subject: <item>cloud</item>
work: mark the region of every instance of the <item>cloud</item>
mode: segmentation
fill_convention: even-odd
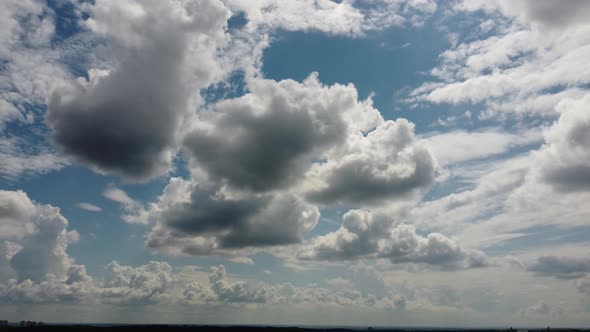
[[[102,211],[102,208],[93,204],[85,202],[81,202],[75,205],[82,210],[84,210],[92,212],[98,212]]]
[[[88,29],[105,40],[108,53],[114,65],[106,69],[97,68],[89,70],[89,78],[72,81],[69,88],[55,91],[48,103],[47,121],[52,130],[53,140],[66,154],[102,173],[114,174],[131,180],[143,181],[166,173],[176,152],[179,132],[183,119],[194,102],[194,92],[209,85],[222,77],[222,71],[216,59],[217,50],[229,41],[224,29],[230,12],[218,1],[188,2],[176,7],[170,1],[126,2],[104,0],[85,6],[90,17],[84,22]]]
[[[362,24],[364,17],[363,13],[348,2],[337,3],[332,1],[326,0],[315,1],[305,0],[292,1],[288,2],[268,0],[256,1],[250,1],[228,0],[229,7],[238,12],[245,12],[248,23],[247,28],[252,29],[258,28],[261,26],[273,29],[283,29],[291,31],[301,31],[318,30],[327,33],[345,35],[358,35],[362,34]]]
[[[347,143],[340,150],[336,150],[330,155],[325,163],[317,164],[308,172],[309,186],[305,196],[312,201],[324,204],[344,203],[353,205],[366,204],[371,205],[378,204],[385,200],[408,198],[433,182],[436,164],[426,144],[415,137],[413,124],[404,119],[393,121],[389,120],[381,123],[372,131],[365,135],[359,133],[349,136]]]
[[[590,259],[583,258],[569,257],[545,256],[538,257],[536,262],[528,267],[529,271],[534,272],[538,275],[543,276],[548,276],[565,279],[580,278],[590,271]]]
[[[393,299],[393,303],[396,309],[404,309],[406,306],[408,301],[406,297],[402,294],[397,294]]]
[[[259,247],[290,244],[300,242],[305,234],[315,227],[319,218],[319,212],[317,208],[306,203],[296,196],[288,193],[278,194],[246,194],[234,193],[211,183],[196,183],[178,178],[172,178],[158,202],[150,206],[148,219],[157,221],[147,238],[146,245],[153,250],[176,254],[202,255],[250,247]]]
[[[394,306],[398,308],[405,306],[405,296],[390,297],[384,280],[375,268],[362,264],[355,265],[350,269],[351,283],[346,288],[333,291],[316,286],[296,287],[289,283],[271,284],[260,283],[253,285],[241,280],[231,281],[223,265],[211,267],[207,283],[195,280],[190,270],[175,271],[167,262],[152,262],[139,266],[126,266],[113,261],[106,266],[103,280],[95,281],[88,275],[85,266],[74,264],[67,254],[67,245],[78,238],[77,233],[67,230],[67,222],[53,206],[35,204],[22,192],[1,191],[2,225],[10,223],[26,224],[29,219],[35,229],[18,231],[9,236],[3,232],[5,242],[1,249],[0,268],[9,263],[18,279],[13,278],[0,269],[0,277],[13,279],[0,279],[0,300],[4,303],[14,304],[45,303],[128,304],[138,305],[157,304],[182,304],[215,306],[220,303],[296,304],[390,308]],[[23,269],[25,260],[28,265]]]
[[[94,290],[91,278],[87,275],[84,267],[79,265],[71,265],[64,277],[58,277],[52,274],[47,275],[42,281],[36,282],[30,279],[27,279],[20,282],[15,279],[10,279],[4,283],[0,283],[0,300],[13,304],[47,303],[66,302],[75,302],[82,301],[93,294]]]
[[[387,284],[381,273],[376,268],[361,261],[360,262],[349,267],[347,272],[350,274],[350,279],[353,285],[348,287],[356,290],[365,295],[371,294],[382,297],[388,294],[388,289]]]
[[[249,82],[250,93],[212,105],[210,110],[202,112],[184,142],[186,155],[189,159],[190,181],[173,177],[157,201],[149,204],[146,210],[138,209],[139,220],[152,220],[154,224],[145,244],[152,250],[174,254],[202,255],[240,249],[299,243],[317,223],[320,211],[312,203],[331,204],[354,201],[360,204],[379,204],[393,198],[409,198],[432,181],[435,163],[426,145],[415,137],[412,124],[406,120],[384,121],[378,110],[373,108],[371,100],[359,101],[356,89],[351,85],[323,86],[315,73],[301,83],[290,80],[277,81],[258,79]]]
[[[0,177],[13,181],[20,177],[46,173],[63,168],[69,164],[67,160],[57,154],[46,139],[43,121],[46,99],[53,89],[62,86],[64,82],[71,78],[66,66],[61,62],[71,45],[69,40],[54,45],[53,41],[57,39],[55,31],[55,13],[46,2],[30,0],[7,0],[0,3],[0,60],[2,67],[0,74]],[[85,51],[84,43],[79,43],[78,50],[82,58]]]
[[[584,278],[576,281],[576,286],[579,292],[584,293],[590,294],[590,278]]]
[[[61,169],[71,164],[67,159],[61,156],[57,155],[55,151],[41,143],[32,145],[30,139],[12,136],[10,137],[4,137],[0,138],[0,176],[9,180],[15,180],[21,176],[26,176],[36,174],[44,174]]]
[[[115,185],[110,185],[103,193],[104,197],[110,200],[120,204],[122,210],[121,219],[128,223],[148,224],[150,221],[147,216],[147,212],[145,210],[143,205],[139,202],[130,197],[126,192],[119,188],[114,186]]]
[[[586,38],[590,27],[587,21],[576,19],[577,15],[568,15],[571,10],[582,16],[590,7],[581,1],[569,1],[563,4],[547,1],[465,1],[457,3],[457,9],[469,12],[483,8],[489,17],[498,21],[499,27],[492,36],[485,34],[469,38],[441,54],[441,64],[430,71],[439,81],[428,82],[413,91],[408,99],[411,103],[425,101],[432,103],[468,104],[484,103],[486,109],[480,116],[486,118],[513,115],[523,121],[522,114],[533,114],[537,116],[555,117],[554,107],[565,97],[578,97],[587,89],[588,77],[580,68],[584,68],[583,59],[588,57],[588,42]]]
[[[353,284],[351,280],[346,279],[339,277],[335,278],[334,278],[326,280],[326,284],[327,284],[334,287],[343,288],[352,288],[353,286]]]
[[[14,272],[19,281],[29,279],[33,281],[40,281],[50,274],[58,278],[66,275],[73,261],[66,252],[69,243],[76,242],[79,237],[77,232],[67,230],[68,221],[59,213],[59,209],[50,205],[43,205],[32,202],[25,192],[19,191],[0,191],[0,219],[2,230],[2,240],[11,241],[9,244],[14,250],[7,261]]]
[[[551,312],[551,307],[543,301],[540,301],[526,308],[521,311],[521,314],[525,316],[541,316],[545,317],[549,315]]]
[[[356,2],[346,1],[337,2],[328,0],[298,0],[285,2],[278,0],[243,1],[237,0],[228,0],[227,3],[232,10],[238,12],[244,12],[248,22],[246,28],[251,31],[256,29],[267,30],[306,31],[318,31],[332,35],[342,35],[354,37],[360,37],[371,31],[384,29],[392,27],[401,27],[409,25],[421,25],[437,8],[436,2],[430,0],[426,1],[386,0],[370,1],[364,0]]]
[[[254,261],[250,258],[248,257],[231,257],[227,259],[235,263],[247,265],[255,265]]]
[[[164,262],[151,262],[145,265],[136,267],[122,266],[114,261],[106,265],[103,287],[99,289],[99,294],[105,302],[142,304],[163,302],[171,296],[171,292],[176,286],[177,278],[169,264]]]
[[[462,1],[456,4],[457,9],[471,11],[482,9],[488,11],[499,10],[505,15],[512,17],[516,17],[521,21],[540,25],[547,28],[566,28],[573,25],[589,23],[585,19],[590,13],[590,6],[585,0],[570,0],[561,2],[557,2],[549,0],[522,0],[516,1],[500,0],[494,1]]]
[[[440,133],[425,137],[433,152],[438,162],[442,165],[452,164],[477,159],[486,158],[505,153],[515,148],[535,144],[540,144],[543,140],[541,130],[532,130],[521,133],[510,133],[497,130],[479,131],[469,132],[460,130],[450,132]]]
[[[227,280],[227,273],[223,265],[211,267],[211,272],[209,276],[209,280],[211,284],[211,288],[219,300],[225,302],[239,303],[239,302],[262,303],[267,301],[266,289],[262,288],[251,288],[249,285],[242,281],[234,282],[232,283]]]
[[[185,140],[185,146],[190,157],[206,170],[213,179],[223,180],[235,187],[259,191],[263,191],[287,186],[299,180],[314,158],[330,148],[343,142],[349,130],[345,117],[352,113],[360,115],[365,113],[370,117],[377,117],[379,113],[369,105],[357,101],[358,97],[356,90],[352,85],[324,87],[317,79],[317,74],[313,74],[301,84],[290,80],[278,82],[267,80],[256,81],[250,88],[252,92],[240,98],[222,101],[215,106],[216,112],[209,115],[210,119],[205,119],[207,126],[193,130]]]
[[[558,190],[564,192],[586,191],[590,189],[590,147],[590,114],[587,110],[590,105],[590,94],[586,94],[580,99],[565,99],[556,106],[560,116],[557,122],[546,132],[545,137],[546,144],[537,154],[542,180],[548,183]]]
[[[335,231],[315,238],[299,254],[300,259],[313,260],[348,260],[360,258],[388,258],[394,263],[422,263],[449,269],[456,269],[488,266],[487,257],[482,251],[464,249],[459,244],[439,233],[431,233],[424,237],[418,234],[414,226],[405,224],[397,224],[386,216],[360,210],[351,210],[344,215],[341,227]]]

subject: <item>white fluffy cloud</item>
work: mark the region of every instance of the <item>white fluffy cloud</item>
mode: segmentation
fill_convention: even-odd
[[[66,275],[72,262],[66,251],[68,244],[78,241],[78,232],[67,230],[68,221],[60,214],[58,208],[48,205],[36,204],[29,199],[26,193],[19,191],[0,191],[0,226],[2,230],[2,240],[9,241],[18,244],[19,250],[12,254],[8,262],[20,281],[28,279],[35,281],[40,281],[50,274],[56,277],[61,277]]]
[[[422,263],[445,268],[459,268],[482,267],[488,264],[486,255],[481,251],[465,249],[454,241],[439,233],[432,233],[424,237],[418,234],[414,226],[396,223],[387,216],[360,210],[352,210],[344,215],[342,225],[337,231],[315,238],[298,256],[303,259],[326,260],[337,260],[373,257],[390,259],[394,263]]]
[[[482,9],[498,21],[498,27],[492,34],[482,33],[483,38],[469,38],[441,54],[441,64],[430,72],[438,81],[426,83],[412,92],[413,100],[427,101],[433,103],[484,103],[488,113],[481,116],[487,117],[506,112],[520,114],[533,114],[549,117],[555,116],[554,107],[563,97],[579,97],[586,88],[590,76],[583,61],[588,57],[588,36],[590,26],[586,20],[580,19],[590,8],[584,1],[553,2],[549,1],[464,1],[458,3],[455,10],[471,12]]]
[[[276,29],[282,29],[290,31],[319,31],[330,34],[351,36],[355,37],[362,36],[373,30],[380,30],[394,26],[419,25],[437,9],[436,2],[431,0],[386,0],[370,1],[366,0],[358,1],[304,0],[283,1],[277,0],[225,0],[232,10],[245,13],[248,23],[246,28],[250,30],[261,29],[265,30]]]
[[[369,100],[359,101],[354,85],[323,86],[313,74],[301,83],[290,80],[279,81],[258,79],[249,83],[250,93],[238,98],[225,100],[212,106],[210,110],[199,113],[199,119],[185,139],[185,153],[189,160],[191,180],[172,178],[157,202],[149,204],[146,211],[137,211],[138,219],[152,221],[154,225],[147,238],[147,246],[160,252],[200,255],[234,249],[298,243],[316,224],[319,218],[319,210],[313,203],[329,205],[340,203],[381,204],[390,200],[404,200],[428,186],[434,178],[435,161],[425,143],[415,137],[413,125],[404,119],[385,121]]]
[[[306,195],[308,199],[324,204],[345,203],[354,205],[365,204],[379,204],[385,200],[411,197],[415,193],[429,185],[433,181],[436,164],[426,144],[415,137],[413,124],[403,118],[396,121],[387,120],[381,123],[372,131],[365,135],[359,132],[351,135],[343,146],[329,154],[326,163],[317,164],[308,172],[309,186]]]

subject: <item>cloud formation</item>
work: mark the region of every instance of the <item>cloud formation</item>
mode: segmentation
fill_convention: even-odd
[[[105,1],[90,4],[85,8],[90,16],[85,23],[87,28],[107,41],[108,53],[113,64],[111,68],[89,70],[87,79],[82,78],[71,82],[71,87],[54,92],[48,104],[47,121],[53,132],[53,139],[65,153],[98,171],[140,181],[164,174],[169,169],[172,157],[176,154],[178,135],[183,119],[194,102],[195,92],[221,78],[222,71],[216,57],[216,49],[224,46],[228,40],[225,30],[229,12],[219,1],[186,2],[179,6],[173,6],[167,1],[129,2]]]
[[[558,121],[549,129],[545,135],[546,144],[538,153],[539,164],[542,179],[558,190],[564,192],[586,191],[590,189],[590,113],[588,109],[590,105],[590,94],[586,94],[580,99],[565,99],[557,105],[557,110],[560,114]]]
[[[327,150],[342,143],[349,131],[350,114],[378,117],[378,112],[369,105],[359,102],[356,90],[352,85],[324,87],[318,80],[316,75],[312,75],[302,83],[289,80],[278,82],[270,80],[258,80],[250,86],[251,93],[239,98],[222,101],[215,106],[215,112],[203,115],[205,125],[190,132],[185,140],[185,146],[190,156],[211,175],[213,179],[225,181],[234,187],[258,191],[264,191],[287,186],[300,179],[315,157],[320,156]]]
[[[528,267],[528,270],[542,276],[549,276],[566,279],[580,278],[590,271],[590,259],[583,258],[548,256],[540,256],[535,263]]]
[[[424,237],[418,234],[413,225],[395,223],[387,216],[360,210],[351,210],[344,215],[341,227],[334,232],[315,238],[298,256],[303,259],[316,260],[347,260],[370,257],[375,258],[388,258],[393,263],[422,263],[449,269],[456,269],[488,266],[488,257],[481,251],[465,249],[454,241],[439,233],[431,233]]]
[[[65,276],[73,262],[67,253],[68,244],[77,242],[79,236],[77,232],[67,230],[68,221],[60,214],[58,208],[48,205],[36,204],[29,199],[26,193],[19,191],[0,191],[0,226],[3,230],[1,239],[5,241],[11,241],[13,248],[19,248],[16,252],[11,253],[8,262],[16,277],[20,281],[29,279],[33,281],[41,281],[48,275],[59,277]]]
[[[300,242],[305,234],[315,227],[319,218],[319,212],[317,208],[306,203],[296,196],[287,193],[281,194],[243,194],[228,192],[215,184],[197,183],[173,177],[158,202],[152,205],[148,211],[148,219],[157,221],[147,237],[146,246],[153,250],[176,254],[201,255],[249,247],[259,247],[290,244]]]
[[[435,161],[425,143],[415,137],[413,125],[404,119],[385,121],[369,100],[360,101],[354,85],[339,85],[325,86],[319,82],[317,74],[313,74],[301,83],[290,80],[278,81],[259,79],[249,82],[250,92],[242,97],[225,100],[211,106],[211,110],[202,112],[184,142],[186,156],[189,160],[190,180],[173,178],[157,201],[148,205],[146,212],[138,211],[141,220],[150,220],[154,225],[145,242],[153,250],[175,254],[201,255],[243,248],[299,243],[319,220],[319,208],[313,204],[333,205],[339,203],[378,204],[391,200],[409,198],[430,184],[434,177]]]
[[[305,196],[312,201],[327,205],[339,203],[346,203],[354,206],[379,204],[385,200],[402,199],[410,197],[421,189],[428,187],[434,179],[434,174],[436,163],[427,146],[423,141],[417,139],[414,134],[414,125],[405,119],[399,119],[395,121],[390,120],[382,122],[372,131],[365,135],[358,133],[351,135],[345,145],[339,150],[333,152],[325,163],[315,165],[308,174],[310,181],[310,187]]]

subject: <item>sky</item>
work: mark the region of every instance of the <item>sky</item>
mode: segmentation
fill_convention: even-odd
[[[504,327],[509,326],[590,326],[590,36],[590,2],[582,0],[288,0],[4,0],[0,2],[0,319],[50,322],[400,326]]]

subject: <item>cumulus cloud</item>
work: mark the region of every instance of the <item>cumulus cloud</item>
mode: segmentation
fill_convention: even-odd
[[[232,283],[227,280],[227,273],[224,266],[220,265],[221,266],[211,267],[211,272],[209,276],[209,280],[211,284],[211,288],[221,302],[251,302],[255,303],[258,302],[263,303],[267,301],[266,288],[252,288],[246,283],[242,281],[234,282]]]
[[[152,262],[136,267],[121,265],[115,261],[108,264],[102,280],[95,280],[88,275],[84,266],[73,263],[67,252],[67,245],[77,239],[77,233],[67,230],[67,220],[60,215],[58,209],[48,205],[41,205],[31,201],[24,192],[1,191],[2,227],[12,223],[30,225],[24,228],[2,233],[4,242],[0,252],[0,277],[0,301],[7,303],[53,303],[60,302],[97,304],[144,305],[157,303],[215,305],[219,303],[303,304],[347,306],[372,306],[386,308],[405,306],[405,297],[391,297],[381,276],[372,266],[356,265],[350,269],[352,283],[341,289],[334,291],[315,286],[296,287],[289,283],[271,284],[260,283],[255,285],[239,280],[231,280],[223,265],[211,267],[207,282],[196,280],[190,272],[175,271],[167,262]],[[4,271],[9,266],[12,271]]]
[[[377,204],[387,199],[405,198],[410,197],[420,189],[427,187],[434,180],[435,161],[426,144],[415,137],[413,124],[403,118],[396,121],[387,120],[381,123],[372,131],[365,135],[358,133],[349,136],[347,143],[341,149],[333,152],[325,163],[317,164],[307,173],[310,180],[309,187],[306,197],[312,201],[324,204],[345,203],[354,205],[363,204]]]
[[[590,272],[590,259],[584,258],[550,256],[543,256],[538,257],[537,261],[528,267],[528,270],[542,276],[549,276],[566,279],[579,278],[583,277],[586,273]]]
[[[386,216],[360,210],[352,210],[344,215],[341,227],[334,232],[315,238],[298,256],[303,259],[316,260],[344,260],[371,257],[388,258],[394,263],[423,263],[450,269],[488,266],[487,257],[483,252],[475,250],[467,250],[454,241],[439,233],[430,233],[426,237],[419,235],[413,225],[395,223]]]
[[[270,80],[258,80],[250,86],[251,93],[239,98],[223,101],[216,105],[216,112],[208,115],[213,119],[205,119],[208,125],[194,130],[186,137],[185,144],[188,154],[214,178],[226,181],[233,186],[258,191],[262,191],[286,186],[300,179],[304,171],[309,167],[311,160],[333,146],[340,144],[344,141],[352,121],[351,116],[367,115],[369,121],[380,116],[369,104],[359,102],[356,90],[352,85],[344,86],[337,84],[330,87],[323,87],[315,74],[302,83],[289,80],[278,82]]]
[[[14,271],[19,281],[29,279],[33,281],[41,281],[49,274],[59,277],[65,276],[72,262],[66,251],[69,244],[78,240],[78,232],[67,230],[68,221],[61,215],[58,208],[48,205],[36,204],[29,199],[26,193],[19,191],[0,191],[0,226],[3,230],[1,239],[11,241],[17,244],[19,248],[18,252],[12,254],[9,260],[10,266]]]
[[[106,40],[113,67],[105,69],[90,69],[88,80],[80,79],[71,82],[71,87],[54,92],[48,104],[47,122],[53,131],[53,139],[65,153],[103,173],[113,174],[134,180],[145,180],[166,172],[175,153],[182,120],[191,105],[194,92],[221,78],[222,71],[216,57],[217,48],[224,46],[229,38],[225,31],[229,11],[218,1],[206,1],[188,2],[176,6],[168,1],[129,2],[123,3],[105,0],[90,4],[85,8],[90,16],[85,23],[86,27]]]
[[[117,302],[141,304],[163,302],[168,298],[177,281],[170,265],[164,262],[151,262],[145,265],[136,267],[123,266],[114,261],[108,264],[105,268],[105,275],[103,285],[99,290],[100,295],[105,302]]]
[[[172,178],[158,202],[150,206],[148,219],[157,221],[147,237],[146,244],[150,249],[175,254],[185,254],[200,255],[255,246],[263,246],[282,245],[300,242],[305,234],[315,227],[319,218],[319,212],[317,208],[306,203],[296,196],[288,193],[280,194],[244,194],[228,192],[218,185],[209,183],[196,183],[178,178]]]
[[[542,179],[558,190],[565,192],[577,191],[590,189],[590,134],[590,113],[588,109],[590,105],[590,94],[586,94],[580,99],[565,99],[558,104],[557,109],[560,114],[558,121],[546,132],[545,137],[546,144],[537,154]]]
[[[52,274],[47,275],[43,280],[37,282],[30,279],[26,279],[20,282],[16,279],[10,279],[4,283],[0,283],[0,299],[12,303],[42,303],[71,302],[82,301],[94,293],[92,279],[87,275],[84,266],[72,265],[69,268],[65,277],[58,277]]]
[[[199,119],[184,141],[185,153],[189,160],[190,180],[173,178],[157,201],[149,204],[145,211],[137,210],[141,220],[150,220],[155,223],[145,242],[153,250],[175,254],[200,255],[244,248],[298,243],[317,224],[319,209],[311,203],[332,204],[355,201],[359,204],[381,204],[389,199],[408,198],[433,180],[435,163],[425,143],[415,137],[412,124],[405,120],[385,121],[369,100],[359,101],[355,86],[335,84],[325,87],[313,73],[301,83],[290,80],[278,81],[259,79],[249,82],[250,93],[212,105],[210,110],[199,113]],[[125,205],[128,199],[120,196],[119,200]]]

